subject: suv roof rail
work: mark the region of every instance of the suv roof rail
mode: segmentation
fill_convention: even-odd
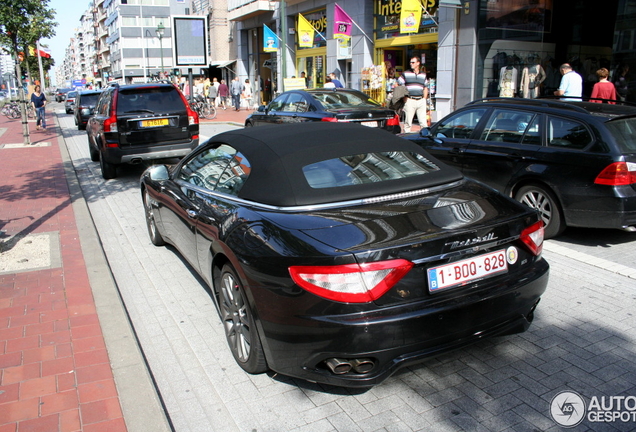
[[[547,98],[529,99],[519,98],[490,97],[492,98],[485,98],[476,100],[468,103],[467,105],[489,102],[516,104],[520,103],[530,105],[568,109],[584,113],[588,113],[587,109],[559,100],[551,100]]]

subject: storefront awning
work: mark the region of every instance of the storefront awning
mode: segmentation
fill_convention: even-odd
[[[442,7],[446,7],[461,8],[462,6],[461,1],[459,0],[439,0],[439,6]]]
[[[212,67],[216,67],[221,68],[226,67],[231,64],[237,61],[235,60],[227,60],[223,61],[214,61],[210,62],[210,66]]]

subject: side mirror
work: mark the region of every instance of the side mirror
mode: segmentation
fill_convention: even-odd
[[[155,165],[150,168],[149,169],[148,173],[151,180],[156,181],[164,181],[169,179],[169,173],[168,169],[166,165]]]
[[[260,105],[257,110],[259,112],[264,113],[266,110],[266,105]]]
[[[425,128],[421,128],[419,133],[421,137],[430,138],[432,138],[432,134],[429,127],[423,127]]]

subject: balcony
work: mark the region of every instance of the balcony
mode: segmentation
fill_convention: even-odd
[[[228,20],[233,21],[237,20],[241,21],[266,12],[270,12],[276,10],[278,1],[264,0],[228,0]]]

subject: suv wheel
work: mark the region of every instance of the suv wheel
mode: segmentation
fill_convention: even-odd
[[[528,185],[520,188],[515,197],[516,200],[526,205],[539,211],[545,227],[545,238],[547,239],[555,237],[562,233],[565,228],[565,224],[563,218],[558,202],[554,195],[549,191],[537,185]]]
[[[100,160],[100,155],[99,151],[92,146],[90,140],[90,138],[87,139],[88,143],[89,151],[91,161],[96,162]]]
[[[100,151],[99,156],[100,165],[102,173],[102,177],[107,180],[116,178],[117,174],[116,169],[116,165],[109,163],[105,161],[104,156],[102,152],[101,153]]]

